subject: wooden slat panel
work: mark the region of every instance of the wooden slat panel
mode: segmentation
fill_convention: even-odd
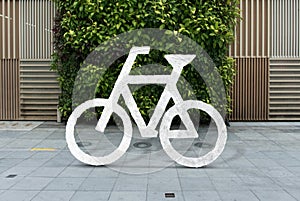
[[[235,31],[235,41],[230,47],[229,56],[236,57],[269,57],[270,35],[270,23],[268,23],[270,20],[271,4],[270,0],[241,0],[239,7],[241,11],[241,15],[242,19],[237,25]]]
[[[299,0],[277,0],[273,1],[271,22],[272,24],[272,39],[271,58],[300,58],[300,11],[299,13],[300,5]]]
[[[300,120],[300,59],[292,59],[282,58],[280,59],[271,59],[270,66],[270,92],[269,99],[270,97],[269,104],[270,104],[269,109],[269,120]]]
[[[238,24],[235,31],[235,42],[231,45],[229,55],[235,57],[243,57],[247,56],[252,57],[263,57],[280,58],[284,57],[295,58],[300,58],[300,4],[298,0],[240,0],[240,7],[242,20]]]
[[[0,72],[0,120],[21,119],[46,120],[55,120],[58,101],[59,88],[56,79],[56,74],[50,71],[50,59],[53,52],[52,37],[52,28],[55,11],[54,3],[49,0],[4,0],[0,2],[0,57],[1,61]],[[22,66],[20,70],[19,59],[21,59]]]
[[[15,120],[19,119],[20,110],[19,105],[19,61],[16,59],[1,59],[0,62],[0,120]]]
[[[21,86],[20,85],[21,93],[21,119],[28,120],[56,120],[57,116],[57,112],[58,98],[60,91],[57,79],[57,74],[50,70],[50,60],[21,60],[21,68],[20,72]]]
[[[268,120],[268,82],[269,62],[269,58],[236,58],[236,74],[233,88],[232,93],[232,106],[233,112],[231,115],[230,120],[235,121],[261,121]]]
[[[19,7],[19,1],[11,0],[9,1],[1,1],[0,4],[0,54],[0,58],[12,59],[19,58],[19,11],[18,13]]]
[[[22,41],[20,50],[21,50],[21,59],[50,59],[53,52],[53,46],[52,42],[53,36],[52,31],[52,27],[55,14],[55,6],[52,0],[20,0],[20,13],[21,19],[20,24],[21,30],[21,41]]]

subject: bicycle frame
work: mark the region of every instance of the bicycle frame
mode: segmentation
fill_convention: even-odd
[[[143,47],[135,47],[131,48],[129,55],[120,73],[109,98],[109,103],[111,103],[109,107],[105,107],[95,129],[103,133],[113,111],[113,107],[118,102],[120,95],[122,95],[129,110],[140,131],[142,137],[157,137],[158,133],[156,130],[158,124],[166,109],[168,102],[172,98],[175,104],[177,104],[184,101],[181,96],[176,86],[176,84],[180,76],[182,69],[195,58],[195,55],[178,55],[176,54],[164,55],[168,62],[172,65],[173,69],[171,75],[129,75],[135,60],[138,54],[149,54],[150,50],[150,47],[147,46]],[[165,88],[147,125],[146,124],[140,112],[128,86],[130,84],[165,84]],[[176,135],[176,137],[187,138],[193,138],[198,137],[197,131],[196,131],[187,111],[178,111],[178,113],[186,127],[187,132],[181,132],[180,136]]]

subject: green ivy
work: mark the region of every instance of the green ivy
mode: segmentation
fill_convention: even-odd
[[[228,57],[228,46],[234,39],[234,28],[239,17],[238,0],[166,0],[121,0],[117,1],[97,0],[54,0],[57,8],[57,14],[55,18],[54,31],[54,40],[55,52],[53,56],[52,69],[58,73],[60,86],[62,91],[59,101],[59,109],[66,120],[72,111],[72,93],[76,76],[80,66],[90,52],[92,52],[98,45],[119,34],[133,30],[143,28],[160,28],[175,31],[187,36],[202,46],[214,61],[223,79],[227,94],[227,101],[228,103],[227,112],[231,113],[230,104],[230,97],[229,93],[234,73],[234,60]],[[100,79],[98,87],[95,93],[96,96],[100,95],[108,97],[121,66],[119,63],[113,70],[109,71]],[[143,116],[147,118],[147,110],[157,101],[155,96],[145,98],[151,88],[146,88],[143,90],[136,91],[134,95],[138,102],[139,108]],[[196,90],[196,96],[202,100],[209,103],[210,99],[203,81],[191,74],[185,73],[185,77]],[[160,87],[156,87],[158,92]],[[142,104],[142,100],[147,100],[143,103]]]

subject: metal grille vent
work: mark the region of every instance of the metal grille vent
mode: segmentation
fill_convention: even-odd
[[[300,59],[272,59],[270,62],[270,82],[269,119],[272,120],[300,120]]]

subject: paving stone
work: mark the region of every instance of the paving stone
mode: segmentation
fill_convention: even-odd
[[[40,139],[42,140],[46,138],[51,135],[53,131],[43,131],[37,130],[39,131],[34,131],[26,133],[26,134],[19,137],[19,139]]]
[[[248,190],[244,183],[241,179],[236,177],[228,178],[224,177],[226,178],[221,177],[219,178],[213,177],[215,178],[211,178],[213,184],[218,191],[223,190]]]
[[[259,200],[270,201],[278,200],[279,201],[296,201],[296,199],[290,195],[290,194],[283,190],[274,190],[270,191],[264,190],[254,190],[253,193],[257,196]]]
[[[252,191],[218,191],[218,193],[223,201],[235,201],[233,200],[240,201],[259,201],[259,200]]]
[[[26,176],[33,172],[33,171],[38,168],[36,167],[25,167],[15,166],[11,168],[2,173],[1,172],[1,176],[13,175],[24,176]]]
[[[270,177],[275,177],[273,178],[280,177],[289,177],[294,176],[289,170],[283,167],[263,167],[265,168],[261,168],[261,171]]]
[[[264,159],[248,159],[249,161],[257,167],[261,168],[264,167],[282,167],[277,161],[270,159],[266,158]]]
[[[12,153],[12,151],[8,151],[1,149],[0,152],[0,158],[4,158],[11,153]],[[2,149],[1,143],[0,146]],[[2,142],[2,138],[1,141],[0,142]]]
[[[69,150],[63,150],[59,152],[54,158],[55,159],[68,159],[68,160],[72,159],[73,161],[74,157],[70,152]]]
[[[34,158],[28,158],[30,159],[26,159],[19,163],[18,166],[21,167],[39,167],[46,163],[49,159],[50,158],[42,158],[38,159]]]
[[[87,178],[82,184],[79,189],[79,190],[84,191],[111,191],[113,188],[115,184],[116,180],[116,178]]]
[[[177,191],[161,192],[156,192],[148,191],[147,194],[147,201],[184,201],[184,197],[182,192],[181,191]],[[166,197],[165,198],[165,193],[174,193],[175,197],[174,198]]]
[[[280,190],[281,188],[278,184],[268,177],[243,177],[241,178],[243,181],[245,186],[250,190],[254,190],[258,189],[258,190],[262,189],[267,190]]]
[[[143,191],[147,189],[147,185],[148,179],[147,177],[136,177],[132,176],[127,178],[123,177],[120,177],[118,178],[114,187],[114,191]]]
[[[118,178],[124,179],[127,180],[125,179],[135,178],[139,179],[139,178],[143,179],[141,178],[145,179],[149,177],[147,176],[150,174],[132,174],[120,173]]]
[[[11,188],[13,190],[41,190],[49,184],[52,180],[52,178],[34,177],[26,177],[24,178]]]
[[[212,182],[209,178],[205,178],[197,177],[195,178],[180,178],[180,182],[182,190],[185,191],[195,191],[197,190],[202,191],[215,190],[215,187]]]
[[[62,131],[55,132],[50,135],[45,139],[49,140],[54,139],[58,139],[59,140],[64,138],[65,136],[65,131],[61,130]]]
[[[268,151],[264,151],[263,154],[267,156],[267,157],[275,160],[281,158],[285,158],[289,156],[289,154],[287,152],[283,151],[270,150]],[[281,135],[283,135],[282,133]]]
[[[104,177],[117,177],[119,176],[119,172],[116,171],[107,167],[103,166],[104,167],[96,167],[92,170],[88,176],[89,177],[95,177],[99,178]]]
[[[209,201],[221,201],[221,199],[217,192],[215,191],[185,191],[183,192],[185,200],[186,201],[206,200]]]
[[[286,133],[290,131],[284,130],[283,132],[279,130],[280,131],[273,132],[273,133],[269,131],[264,133],[265,136],[270,140],[277,142],[284,140],[284,141],[287,140],[296,140],[296,138],[289,134]]]
[[[128,201],[126,200],[135,201],[146,201],[146,191],[137,192],[127,191],[117,191],[119,192],[113,191],[110,196],[109,201]]]
[[[266,177],[268,176],[259,169],[257,168],[236,168],[238,169],[233,169],[233,170],[237,176],[241,178],[245,177],[256,178]]]
[[[300,193],[299,189],[295,188],[286,188],[285,191],[294,198],[298,200],[300,199]]]
[[[44,140],[40,142],[40,143],[36,145],[36,147],[45,148],[45,147],[48,148],[62,149],[66,147],[67,145],[65,139],[52,139],[50,140]]]
[[[300,151],[287,151],[286,153],[294,158],[298,160],[300,160]],[[300,136],[299,133],[298,135]]]
[[[163,178],[161,177],[171,178],[178,177],[178,174],[176,168],[165,168],[160,170],[149,174],[149,177],[156,177]]]
[[[179,180],[177,177],[173,178],[163,177],[150,177],[148,180],[148,191],[179,191],[181,190],[181,186],[180,185]]]
[[[182,200],[186,201],[203,200],[285,200],[300,200],[299,190],[300,186],[300,146],[298,140],[300,125],[287,122],[265,123],[257,122],[244,123],[233,123],[228,130],[228,141],[224,151],[216,161],[205,167],[196,169],[183,167],[173,162],[160,147],[159,140],[152,140],[153,145],[157,150],[149,155],[148,151],[143,151],[132,148],[117,162],[108,166],[98,167],[88,166],[74,158],[66,146],[64,126],[54,127],[37,127],[30,131],[6,131],[0,130],[0,200],[32,200],[36,201],[45,200],[53,201],[58,200],[140,200]],[[40,142],[34,147],[47,148],[56,148],[55,152],[47,152],[41,151],[31,152],[31,145]],[[175,192],[175,198],[165,198],[165,192]],[[119,139],[111,136],[110,143]],[[7,178],[5,177],[14,174],[18,176]],[[142,157],[143,160],[135,160]]]
[[[34,147],[40,143],[41,143],[42,140],[40,139],[19,139],[15,140],[5,146],[5,148],[10,149],[26,149],[28,150]]]
[[[0,158],[0,167],[11,167],[16,165],[23,161],[25,159],[13,158]]]
[[[230,168],[223,169],[213,168],[207,168],[203,171],[205,171],[207,175],[211,178],[216,177],[221,177],[226,178],[226,177],[230,178],[234,177],[238,177],[235,171],[236,170],[234,170]]]
[[[4,157],[8,158],[12,159],[10,158],[23,159],[27,159],[31,157],[34,153],[34,152],[21,150],[18,150],[11,152]]]
[[[292,131],[294,132],[292,133],[288,133],[289,135],[297,140],[300,140],[299,132]]]
[[[84,166],[74,167],[68,167],[63,170],[58,176],[59,177],[87,177],[93,169],[93,167],[89,166],[82,165]]]
[[[228,134],[227,138],[228,136],[228,140],[233,141],[239,141],[242,139],[233,133],[229,133],[231,134]]]
[[[21,176],[17,176],[13,178],[7,178],[3,176],[0,179],[0,190],[5,190],[9,189],[14,185],[23,179],[23,177]]]
[[[300,178],[300,166],[293,166],[291,167],[287,167],[287,168],[291,173],[299,178]]]
[[[81,185],[85,178],[55,178],[47,185],[48,186],[44,189],[49,191],[54,190],[74,190],[74,191],[79,189],[80,185]]]
[[[34,159],[48,159],[48,160],[52,158],[58,154],[58,152],[56,151],[38,151],[33,154],[31,158]]]
[[[294,176],[292,177],[281,177],[271,178],[277,185],[284,189],[300,189],[300,177]]]
[[[109,191],[77,191],[73,196],[71,199],[71,201],[107,201],[109,198],[111,192]]]
[[[1,174],[11,168],[9,167],[0,166],[0,174]]]
[[[276,162],[280,164],[282,166],[287,168],[288,170],[290,166],[291,167],[300,167],[300,160],[298,160],[292,157],[285,157],[287,158],[282,158],[276,159]]]
[[[59,175],[65,168],[66,167],[40,167],[34,171],[29,175],[32,177],[55,177]]]
[[[243,154],[245,155],[242,155],[248,159],[267,159],[267,156],[261,151],[256,150],[252,150],[250,151],[249,151]]]
[[[2,195],[1,193],[1,200],[8,201],[30,201],[35,195],[39,193],[39,191],[28,191],[12,190],[7,190],[9,191],[5,191]]]
[[[181,177],[187,178],[192,177],[202,177],[200,178],[207,177],[208,179],[208,176],[205,170],[205,168],[188,168],[180,167],[182,168],[177,168],[178,176]]]
[[[32,200],[33,201],[66,201],[70,200],[73,195],[76,192],[72,191],[41,191],[40,193],[35,196]]]
[[[243,140],[265,140],[269,139],[267,138],[263,135],[259,133],[252,129],[248,130],[247,132],[235,133],[235,135],[239,138]]]
[[[254,164],[249,161],[249,160],[242,156],[239,157],[230,159],[231,160],[227,160],[225,159],[228,165],[232,168],[255,168]]]
[[[278,150],[278,151],[282,150],[282,147],[278,146],[279,145],[275,142],[268,139],[266,140],[257,140],[253,139],[255,140],[244,141],[246,145],[247,149],[259,151],[274,150]]]
[[[66,167],[70,165],[75,159],[73,158],[74,159],[69,159],[63,158],[55,157],[49,160],[45,163],[44,162],[43,167]]]

